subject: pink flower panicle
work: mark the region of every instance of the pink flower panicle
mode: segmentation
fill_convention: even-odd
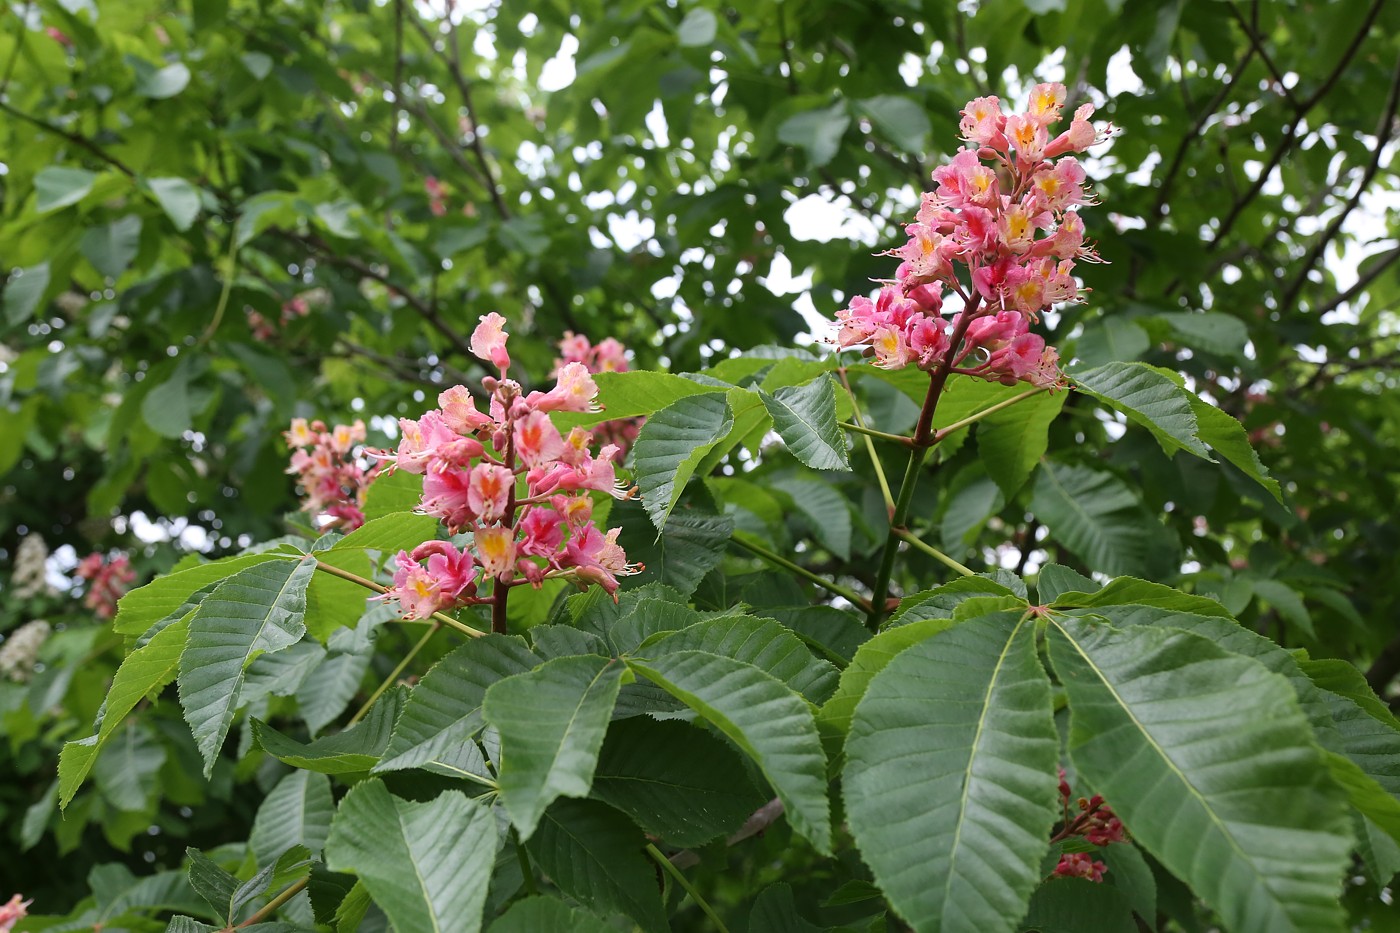
[[[1049,129],[1060,120],[1066,90],[1061,83],[1035,85],[1025,113],[1005,115],[997,97],[976,98],[962,112],[961,133],[968,145],[932,174],[937,190],[925,193],[914,223],[906,225],[907,243],[884,253],[900,260],[894,280],[885,284],[876,297],[857,296],[836,315],[838,348],[863,347],[879,367],[895,369],[910,365],[929,370],[939,366],[1010,385],[1022,381],[1048,389],[1062,384],[1057,351],[1029,329],[1041,313],[1058,304],[1082,301],[1081,290],[1072,274],[1076,260],[1101,261],[1086,240],[1078,208],[1096,203],[1086,189],[1085,171],[1072,155],[1107,139],[1113,128],[1096,129],[1088,122],[1094,108],[1089,103],[1077,109],[1068,129],[1051,138]],[[943,315],[944,298],[949,291],[962,298],[962,307],[951,321]]]
[[[611,336],[593,345],[586,336],[567,331],[558,345],[561,358],[555,359],[554,376],[571,364],[581,365],[591,374],[610,372],[627,372],[629,368],[626,346]],[[616,461],[620,464],[635,441],[645,418],[639,417],[609,420],[593,426],[594,435],[600,443],[617,448]]]
[[[124,554],[118,554],[109,560],[101,552],[94,552],[82,560],[74,570],[77,576],[89,582],[83,604],[93,610],[97,617],[104,620],[113,619],[117,610],[117,602],[137,576],[130,565],[129,558]]]
[[[350,530],[360,527],[365,521],[363,510],[367,489],[379,470],[379,464],[364,465],[355,454],[366,438],[365,424],[359,420],[350,425],[338,424],[329,429],[323,422],[295,418],[283,436],[292,452],[287,473],[295,476],[304,497],[301,510],[313,515],[325,514],[333,518],[329,525]]]
[[[1064,817],[1064,827],[1055,839],[1062,839],[1078,836],[1093,845],[1101,847],[1127,841],[1127,833],[1121,821],[1098,794],[1087,799],[1080,796],[1075,802],[1079,811],[1078,815],[1071,816],[1072,791],[1066,779],[1065,770],[1060,768],[1058,790]],[[1053,873],[1057,876],[1081,877],[1100,883],[1107,868],[1103,862],[1095,861],[1086,853],[1069,853],[1062,856]]]
[[[394,584],[384,597],[397,600],[406,618],[423,618],[441,609],[491,602],[498,588],[526,583],[538,587],[547,579],[566,578],[582,587],[597,583],[615,598],[619,576],[638,572],[617,542],[619,528],[604,533],[593,523],[591,492],[604,492],[623,499],[635,493],[618,483],[615,472],[615,446],[607,445],[593,455],[593,434],[578,426],[563,436],[546,413],[596,411],[597,386],[580,360],[561,361],[553,390],[524,393],[518,383],[505,377],[510,365],[504,317],[484,315],[471,338],[473,352],[501,373],[481,380],[488,397],[485,412],[464,385],[444,390],[438,406],[416,420],[400,419],[401,438],[397,450],[375,454],[390,462],[389,470],[401,470],[425,477],[420,511],[439,517],[452,535],[470,536],[462,548],[444,541],[431,541],[397,556]],[[478,586],[493,579],[493,596],[478,597]],[[619,344],[615,361],[626,363]]]
[[[27,908],[32,904],[32,900],[23,900],[22,895],[16,894],[8,902],[0,906],[0,933],[9,933],[17,922],[27,917]]]

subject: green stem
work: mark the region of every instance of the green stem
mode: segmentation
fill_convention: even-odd
[[[973,571],[941,551],[924,542],[907,529],[896,529],[895,532],[898,537],[915,548],[934,558],[952,569],[965,576],[971,576],[975,575]]]
[[[538,892],[534,877],[533,869],[530,862],[528,854],[520,840],[517,831],[512,827],[511,835],[522,874],[524,887],[528,896],[535,896]]]
[[[435,620],[417,642],[351,718],[347,724],[347,728],[356,724],[366,715],[376,701],[395,683],[414,658],[425,646],[441,627],[441,623]]]
[[[879,484],[888,513],[892,513],[895,503],[882,463],[876,451],[870,435],[864,435],[862,438]],[[861,412],[856,398],[843,367],[836,371],[849,396],[852,406],[853,415],[858,425],[865,428],[865,420]]]
[[[240,924],[239,928],[251,926],[268,919],[274,915],[277,910],[293,897],[304,889],[309,881],[309,876],[294,882],[261,908],[247,920]]]
[[[713,909],[691,884],[685,876],[654,844],[648,843],[646,849],[648,853],[686,892],[709,919],[718,933],[730,933]]]
[[[207,343],[213,336],[221,322],[228,304],[235,276],[239,246],[237,232],[237,220],[230,225],[229,246],[225,263],[223,284],[213,317],[198,341],[201,345]]]
[[[381,594],[387,592],[388,588],[365,578],[317,560],[317,569]],[[482,637],[485,633],[472,628],[442,612],[436,612],[431,615],[432,619],[456,629],[472,637]]]
[[[912,503],[915,488],[928,448],[920,446],[911,451],[908,466],[901,482],[900,493],[891,515],[890,528],[867,614],[866,626],[874,631],[877,627],[884,613],[895,558],[900,538],[898,532],[904,529]]]
[[[766,561],[791,572],[863,608],[869,608],[869,603],[853,591],[829,580],[761,546],[735,536],[731,541]]]
[[[972,415],[937,430],[933,437],[934,444],[940,441],[952,433],[995,413],[1033,396],[1049,390],[1045,388],[1033,388],[989,407]]]
[[[906,447],[912,445],[910,440],[907,436],[893,434],[864,427],[863,425],[841,421],[837,423],[842,428],[868,436],[894,442]]]

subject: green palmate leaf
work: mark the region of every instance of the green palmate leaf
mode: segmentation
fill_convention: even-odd
[[[1124,414],[1130,419],[1151,431],[1166,452],[1170,454],[1177,450],[1185,450],[1205,459],[1212,459],[1198,436],[1198,423],[1191,406],[1192,395],[1163,373],[1146,364],[1134,362],[1112,362],[1096,368],[1070,373],[1072,382],[1080,390]]]
[[[1278,481],[1271,476],[1250,444],[1243,425],[1227,413],[1192,395],[1189,399],[1192,411],[1198,423],[1198,436],[1216,452],[1266,489],[1275,500],[1282,503],[1283,499]]]
[[[743,443],[750,451],[756,451],[758,445],[772,426],[772,419],[757,392],[735,388],[727,391],[726,396],[732,418],[731,423],[697,465],[695,472],[703,477],[713,473],[720,462],[736,447]]]
[[[918,930],[1013,930],[1039,878],[1039,866],[1058,812],[1054,790],[1057,749],[1049,681],[1036,655],[1034,622],[1027,614],[1007,611],[968,622],[904,650],[872,680],[856,710],[847,742],[844,791],[848,821],[863,857],[894,908]]]
[[[181,655],[185,649],[192,611],[175,622],[165,627],[144,646],[135,651],[124,660],[114,676],[106,697],[101,719],[94,736],[64,744],[59,761],[59,803],[66,807],[90,771],[99,752],[117,726],[143,698],[152,695],[175,679]]]
[[[382,782],[375,778],[354,786],[340,803],[325,846],[327,867],[357,875],[396,929],[440,933],[478,933],[480,927],[497,846],[497,831],[489,809],[460,793],[450,790],[427,802],[411,802],[391,795]]]
[[[284,776],[274,787],[259,807],[248,842],[258,866],[274,865],[281,854],[294,846],[304,846],[314,854],[320,853],[328,835],[334,807],[330,784],[326,776],[306,770],[296,770]]]
[[[746,663],[697,651],[681,651],[650,660],[630,660],[627,665],[686,704],[731,739],[756,762],[784,804],[793,828],[822,852],[831,851],[830,809],[826,794],[826,760],[810,709],[804,700],[774,677]]]
[[[614,928],[604,923],[595,916],[584,911],[569,906],[557,899],[545,897],[530,897],[515,903],[490,926],[489,933],[612,933]]]
[[[111,734],[111,740],[98,757],[93,771],[96,785],[104,800],[115,809],[130,812],[145,810],[157,786],[155,779],[166,760],[166,749],[156,736],[151,723],[134,720],[124,723],[122,727]]]
[[[701,622],[654,640],[639,649],[648,658],[678,651],[701,651],[750,664],[779,680],[814,703],[822,703],[837,687],[838,673],[832,663],[815,657],[801,640],[775,621],[739,615],[723,617]]]
[[[239,879],[194,848],[187,848],[186,855],[189,860],[188,874],[191,885],[210,905],[221,920],[232,922],[236,911],[233,902],[240,887]]]
[[[918,155],[926,148],[931,126],[926,108],[909,97],[897,95],[881,95],[858,101],[857,106],[869,116],[880,132],[905,151]]]
[[[1040,393],[988,417],[977,427],[977,440],[979,456],[984,467],[1008,499],[1022,487],[1047,449],[1049,424],[1059,415],[1067,397],[1066,393]]]
[[[422,495],[423,477],[402,471],[397,471],[391,474],[380,474],[375,477],[366,493],[364,513],[367,519],[371,520],[395,513],[412,511],[421,503]]]
[[[647,570],[632,579],[633,584],[639,586],[656,583],[671,587],[685,597],[693,593],[707,574],[720,563],[733,532],[734,522],[730,516],[696,514],[684,511],[671,515],[660,535],[654,542],[649,541],[654,531],[639,506],[614,508],[614,519],[620,519],[623,529],[622,540],[626,542],[629,559],[644,562]]]
[[[763,930],[767,933],[820,933],[831,928],[819,927],[806,920],[798,912],[791,886],[785,882],[766,887],[754,901],[749,917],[749,927],[751,931]]]
[[[1041,567],[1035,582],[1038,602],[1043,605],[1050,605],[1062,595],[1068,593],[1091,594],[1101,588],[1099,584],[1073,570],[1050,562]]]
[[[644,853],[645,837],[624,815],[595,800],[560,799],[546,812],[537,831],[526,846],[545,874],[565,893],[596,912],[627,914],[647,933],[669,929],[656,880],[656,871]]]
[[[829,752],[833,753],[841,748],[849,731],[853,714],[874,676],[884,669],[896,655],[909,647],[948,629],[956,623],[949,617],[923,619],[881,632],[862,645],[841,675],[837,689],[821,708],[817,720]]]
[[[985,575],[960,577],[940,586],[903,597],[899,609],[886,625],[887,630],[924,619],[953,619],[963,603],[976,599],[999,599],[1008,598],[1024,600],[1025,594]]]
[[[607,626],[606,637],[607,648],[618,655],[632,652],[647,639],[659,633],[677,631],[700,622],[702,618],[697,611],[686,605],[661,598],[642,598],[635,601],[630,610]]]
[[[140,636],[153,624],[169,616],[181,607],[191,594],[253,566],[276,561],[287,561],[287,556],[270,553],[259,553],[235,556],[201,564],[157,579],[124,595],[118,602],[118,613],[113,624],[115,631],[124,635]]]
[[[127,270],[139,249],[142,222],[140,216],[130,215],[104,225],[91,228],[85,231],[80,241],[81,252],[103,276],[115,279]]]
[[[532,670],[542,660],[518,637],[490,634],[466,643],[447,655],[429,670],[413,689],[396,723],[382,762],[374,767],[376,772],[424,767],[444,773],[463,775],[458,750],[471,744],[470,740],[483,726],[481,707],[487,689],[499,680]]]
[[[337,631],[354,627],[362,617],[375,593],[359,584],[323,570],[314,575],[307,590],[307,627],[310,634],[319,641],[326,642]],[[340,550],[332,548],[316,552],[315,556],[322,563],[365,578],[373,574],[373,563],[365,549],[353,547]]]
[[[1351,844],[1342,794],[1331,779],[1289,683],[1253,660],[1228,653],[1203,637],[1164,628],[1133,626],[1121,630],[1068,617],[1055,617],[1049,632],[1049,654],[1068,695],[1071,711],[1069,753],[1080,775],[1111,802],[1136,840],[1219,914],[1228,930],[1240,932],[1341,930],[1343,917],[1336,900]]]
[[[364,525],[335,542],[330,551],[343,551],[357,549],[395,553],[401,550],[410,550],[424,542],[436,538],[440,520],[433,516],[420,514],[410,511],[400,511],[368,520]]]
[[[201,200],[198,190],[189,182],[181,178],[153,178],[148,180],[147,184],[152,194],[178,231],[183,232],[191,227],[201,207]]]
[[[1084,559],[1091,568],[1110,574],[1143,574],[1169,560],[1174,549],[1166,529],[1144,507],[1133,491],[1111,474],[1080,466],[1074,466],[1047,461],[1043,464],[1034,487],[1031,509],[1049,528],[1054,539]]]
[[[829,606],[798,606],[762,610],[763,614],[776,620],[794,632],[811,647],[841,668],[845,668],[851,661],[860,647],[871,639],[872,635],[859,617],[852,613]]]
[[[296,690],[297,703],[302,717],[313,737],[318,734],[340,716],[358,691],[371,659],[370,651],[358,653],[330,652],[309,668]]]
[[[802,148],[813,166],[820,167],[830,162],[839,149],[842,139],[850,123],[850,117],[845,101],[839,101],[828,108],[809,110],[790,117],[779,126],[777,132],[778,139],[782,142]]]
[[[50,166],[39,171],[34,179],[34,189],[36,196],[35,210],[41,214],[77,203],[91,191],[98,176],[94,173],[86,170],[59,166]]]
[[[1400,722],[1387,704],[1376,695],[1363,674],[1354,664],[1340,659],[1308,659],[1300,662],[1300,667],[1309,679],[1320,688],[1350,700],[1380,722],[1392,729],[1400,730]]]
[[[371,709],[365,719],[343,732],[323,737],[310,743],[302,743],[289,737],[258,720],[253,719],[253,736],[257,745],[281,761],[294,767],[324,774],[350,774],[368,771],[379,762],[389,742],[394,722],[404,705],[405,691],[401,687],[384,694]]]
[[[1155,320],[1165,324],[1189,346],[1222,355],[1240,358],[1249,339],[1248,329],[1243,321],[1230,315],[1216,312],[1172,312],[1153,315]]]
[[[296,643],[305,633],[306,588],[316,567],[312,559],[254,565],[224,580],[201,602],[191,618],[187,643],[180,661],[179,691],[182,707],[205,764],[205,776],[209,776],[239,704],[239,696],[249,663],[260,653],[280,651]]]
[[[518,674],[496,683],[486,691],[482,709],[486,719],[499,730],[503,758],[498,777],[501,797],[522,838],[530,838],[546,808],[559,796],[582,797],[588,794],[597,761],[625,669],[624,664],[609,658],[585,656],[554,659],[527,673]]]
[[[1081,933],[1090,929],[1097,933],[1137,933],[1139,928],[1133,919],[1132,907],[1126,895],[1111,884],[1096,883],[1080,878],[1052,878],[1039,887],[1031,900],[1026,918],[1013,929],[1042,933]]]
[[[770,485],[788,495],[794,507],[817,541],[843,560],[849,559],[852,530],[851,512],[848,498],[829,484],[811,480],[787,478],[770,481]]]
[[[1057,608],[1104,608],[1114,606],[1138,606],[1196,615],[1234,620],[1226,608],[1214,599],[1186,593],[1171,587],[1132,577],[1120,577],[1101,587],[1081,577],[1079,581],[1088,583],[1092,591],[1064,590],[1056,594],[1052,605]]]
[[[823,376],[804,385],[778,389],[774,394],[760,393],[761,400],[772,417],[774,427],[788,448],[801,462],[815,469],[850,470],[846,440],[837,422],[834,382],[829,376]]]
[[[3,316],[6,323],[16,325],[30,320],[38,308],[51,279],[50,265],[47,261],[31,267],[16,270],[11,273],[3,292]]]
[[[1392,836],[1396,841],[1400,841],[1400,732],[1390,723],[1373,715],[1359,703],[1331,691],[1322,691],[1322,696],[1340,737],[1341,750],[1349,761],[1355,765],[1354,770],[1333,762],[1333,772],[1347,790],[1354,806]]]
[[[603,411],[595,413],[556,413],[553,418],[563,431],[574,425],[585,425],[613,419],[650,415],[690,396],[715,393],[714,387],[675,374],[638,370],[625,372],[597,373],[593,378],[599,389],[598,402]]]
[[[648,418],[633,449],[633,460],[644,507],[658,530],[664,529],[672,509],[699,462],[732,425],[732,416],[724,394],[710,394],[683,398]]]
[[[690,724],[639,717],[615,722],[610,728],[593,777],[592,795],[629,815],[646,832],[679,847],[701,846],[722,834],[733,832],[765,801],[763,795],[753,786],[743,765],[728,745]]]

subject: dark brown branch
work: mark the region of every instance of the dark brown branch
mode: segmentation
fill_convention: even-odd
[[[1364,19],[1360,28],[1334,68],[1312,94],[1294,107],[1294,114],[1273,154],[1254,182],[1233,205],[1213,237],[1206,245],[1207,251],[1213,251],[1229,233],[1245,209],[1261,192],[1269,177],[1296,142],[1303,121],[1309,112],[1332,91],[1369,32],[1385,0],[1375,0]]]
[[[1284,82],[1283,74],[1270,57],[1257,31],[1259,4],[1258,0],[1252,5],[1251,20],[1246,20],[1234,2],[1228,3],[1229,8],[1249,41],[1253,50],[1260,58],[1272,76],[1280,95],[1297,109],[1298,103]]]
[[[1320,317],[1335,309],[1342,304],[1350,301],[1358,295],[1400,258],[1400,246],[1386,254],[1362,275],[1358,279],[1353,285],[1316,310],[1316,314]]]
[[[1286,311],[1292,308],[1314,267],[1369,188],[1380,167],[1383,152],[1395,128],[1397,102],[1400,103],[1400,58],[1398,58],[1380,122],[1376,132],[1377,141],[1367,165],[1353,194],[1319,237],[1299,264],[1298,273],[1279,303],[1280,309]]]
[[[468,359],[476,359],[467,339],[448,324],[435,307],[415,295],[410,291],[392,281],[388,276],[355,257],[339,254],[315,235],[278,231],[282,237],[310,249],[322,260],[342,267],[390,288]]]
[[[0,101],[0,112],[7,113],[34,126],[52,133],[71,142],[87,151],[95,157],[131,178],[136,178],[136,173],[122,161],[108,153],[92,140],[77,133],[66,130],[48,122],[18,110],[4,101]]]

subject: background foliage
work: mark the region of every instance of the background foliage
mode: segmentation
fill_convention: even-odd
[[[917,532],[978,572],[1001,566],[1030,575],[1049,560],[1081,572],[1146,576],[1216,598],[1248,627],[1317,658],[1352,662],[1386,701],[1400,666],[1395,630],[1397,408],[1395,126],[1400,74],[1400,8],[1379,0],[1315,4],[1059,0],[1014,2],[496,3],[476,8],[392,2],[9,2],[0,16],[0,243],[4,364],[0,377],[0,543],[10,555],[30,532],[76,551],[128,549],[145,579],[201,546],[211,558],[284,534],[295,502],[280,434],[291,417],[418,416],[442,388],[481,374],[465,340],[480,313],[509,317],[521,370],[542,381],[564,330],[623,339],[640,367],[713,372],[738,383],[767,364],[726,356],[826,336],[816,323],[889,267],[870,253],[896,244],[932,168],[956,149],[956,110],[978,93],[1016,100],[1035,78],[1060,78],[1123,131],[1089,173],[1107,207],[1084,215],[1109,265],[1090,269],[1091,301],[1045,321],[1046,338],[1088,365],[1138,360],[1178,372],[1247,430],[1281,495],[1277,498],[1234,466],[1165,455],[1159,441],[1087,392],[1072,394],[1048,429],[1049,459],[1007,465],[1024,424],[990,422],[940,448],[942,485],[920,489]],[[208,783],[173,692],[101,752],[92,782],[59,817],[54,769],[59,744],[88,734],[124,644],[63,596],[26,601],[5,590],[0,630],[41,615],[64,628],[45,648],[49,677],[4,687],[3,878],[46,913],[122,911],[131,900],[206,915],[176,883],[133,879],[181,866],[187,844],[233,867],[245,858],[239,840],[272,851],[270,800],[330,807],[329,783],[255,754],[252,719],[298,723],[309,739],[343,720],[391,669],[411,638],[375,616],[267,662]],[[868,592],[885,509],[858,444],[854,474],[815,472],[780,454],[744,473],[738,455],[691,487],[681,509],[727,512],[748,541],[785,552],[800,543],[804,565]],[[706,855],[700,881],[717,904],[775,911],[774,858],[800,904],[815,903],[831,865],[790,841],[784,822],[759,839]],[[747,574],[762,567],[735,545],[718,573],[695,578],[700,609],[808,604],[814,593]],[[884,431],[907,430],[918,408],[896,381],[864,380],[861,405]],[[901,562],[901,593],[951,577],[941,564],[914,553]],[[1347,894],[1355,923],[1381,907],[1375,878]],[[544,600],[514,607],[521,628],[547,616]],[[622,511],[646,561],[647,517]],[[766,373],[768,392],[805,376]],[[420,654],[420,672],[450,644]]]

